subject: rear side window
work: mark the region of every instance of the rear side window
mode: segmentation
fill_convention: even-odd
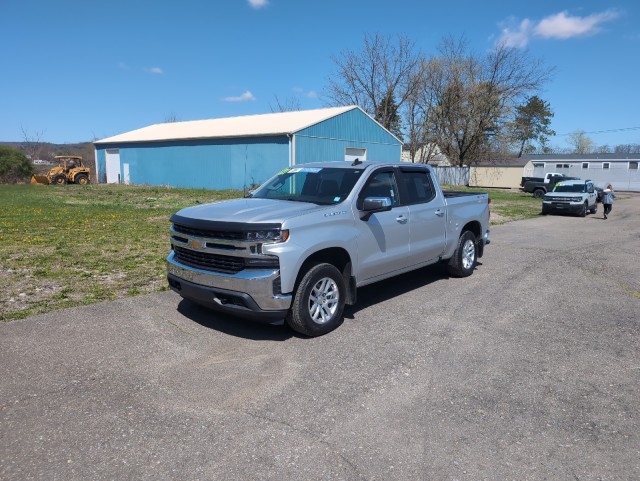
[[[403,171],[401,179],[407,196],[407,204],[411,204],[426,203],[435,198],[435,190],[429,172],[425,170],[421,170],[419,171]]]

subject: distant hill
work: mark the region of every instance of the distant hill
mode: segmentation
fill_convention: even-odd
[[[31,142],[12,142],[0,141],[0,145],[15,147],[20,150],[33,159],[39,159],[48,161],[52,160],[55,155],[81,155],[85,161],[92,163],[95,159],[95,150],[92,142],[86,142],[66,144],[58,144],[46,142],[41,142],[37,143]]]

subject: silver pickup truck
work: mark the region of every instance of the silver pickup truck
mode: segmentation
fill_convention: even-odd
[[[446,262],[451,276],[462,277],[471,275],[489,240],[489,199],[486,193],[442,192],[431,167],[422,164],[363,162],[308,163],[282,170],[245,198],[184,208],[171,217],[171,252],[167,259],[169,287],[184,298],[213,309],[242,317],[269,322],[285,321],[296,331],[312,337],[324,334],[342,324],[344,304],[355,305],[357,288],[441,261]]]

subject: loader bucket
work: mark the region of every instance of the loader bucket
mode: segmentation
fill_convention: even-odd
[[[48,176],[44,175],[32,175],[31,182],[33,184],[42,184],[47,185],[49,184],[49,180]]]

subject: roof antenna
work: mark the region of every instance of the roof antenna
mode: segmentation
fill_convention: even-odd
[[[362,163],[363,162],[358,159],[360,158],[356,158],[351,165],[352,166],[356,166]]]

